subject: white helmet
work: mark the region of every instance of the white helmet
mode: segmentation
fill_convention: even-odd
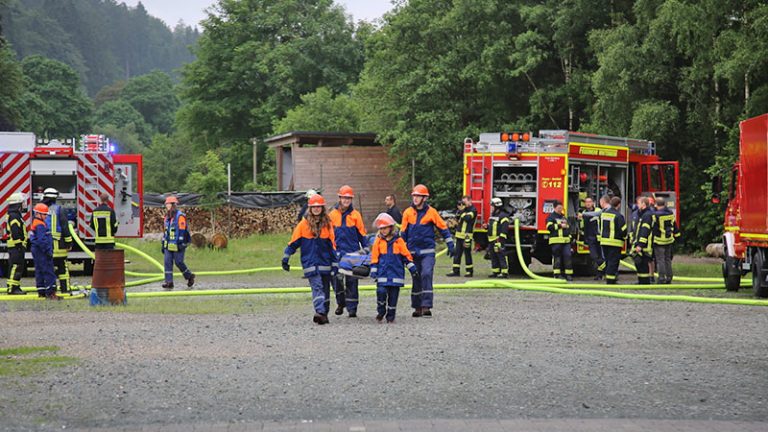
[[[17,193],[13,193],[7,198],[6,202],[10,205],[18,204],[22,204],[26,202],[26,198],[25,194],[20,192],[15,192]]]
[[[317,191],[313,189],[309,189],[308,191],[307,189],[306,195],[305,193],[306,198],[310,198],[315,195],[317,195]]]
[[[46,198],[51,198],[55,199],[59,197],[59,192],[54,188],[46,188],[43,193],[43,197]]]
[[[491,199],[491,205],[494,207],[501,207],[503,204],[503,202],[501,198],[495,197]]]

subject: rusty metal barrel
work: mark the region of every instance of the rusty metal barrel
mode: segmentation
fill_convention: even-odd
[[[125,274],[124,251],[121,249],[97,249],[95,252],[95,261],[92,282],[92,289],[95,290],[98,297],[103,303],[116,304],[124,304],[126,299],[125,294]]]

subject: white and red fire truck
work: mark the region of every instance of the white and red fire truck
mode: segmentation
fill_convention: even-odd
[[[552,260],[545,220],[557,200],[563,203],[572,228],[574,243],[574,268],[576,272],[588,274],[591,268],[588,249],[578,235],[576,214],[586,197],[596,200],[606,193],[622,198],[625,217],[629,220],[629,207],[637,196],[645,192],[666,198],[670,209],[674,210],[679,221],[679,162],[660,161],[652,141],[606,136],[561,130],[541,130],[537,137],[530,133],[497,132],[481,134],[477,143],[468,137],[464,144],[464,193],[471,198],[478,211],[476,234],[478,244],[484,244],[484,228],[492,210],[490,204],[492,197],[502,198],[506,210],[513,216],[519,218],[521,227],[521,245],[526,265],[534,257],[548,265]],[[510,224],[507,248],[514,248],[513,224]]]
[[[27,208],[31,209],[33,205],[41,200],[43,190],[50,187],[57,189],[60,193],[57,203],[65,209],[69,222],[75,227],[79,237],[89,246],[93,245],[94,233],[89,224],[92,210],[99,205],[99,196],[106,192],[111,198],[119,224],[116,237],[141,237],[143,233],[142,193],[142,155],[116,154],[115,144],[103,135],[83,135],[79,139],[51,140],[36,140],[33,133],[13,132],[0,132],[0,220],[4,219],[7,207],[6,200],[13,192],[23,192],[27,198]],[[76,263],[83,263],[86,274],[92,271],[93,261],[75,243],[68,256],[70,261]],[[8,259],[5,240],[6,232],[0,246],[0,263],[5,264]],[[32,215],[30,210],[24,215],[28,228],[31,223]],[[26,259],[32,259],[29,253]]]

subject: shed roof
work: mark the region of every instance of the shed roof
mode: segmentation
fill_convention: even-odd
[[[354,133],[332,132],[306,131],[292,131],[284,134],[269,137],[264,141],[271,147],[281,147],[296,144],[300,147],[304,145],[314,145],[324,147],[353,146],[374,146],[379,145],[375,142],[377,133]]]

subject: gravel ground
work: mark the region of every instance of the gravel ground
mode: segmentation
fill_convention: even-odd
[[[0,430],[57,430],[73,428],[225,423],[230,422],[420,419],[611,418],[768,421],[768,344],[764,335],[768,320],[765,308],[632,301],[504,291],[438,292],[434,319],[410,318],[407,290],[402,291],[398,320],[393,326],[374,322],[374,297],[364,295],[359,319],[331,317],[330,326],[316,326],[311,323],[311,302],[267,302],[250,314],[214,315],[160,315],[111,312],[5,311],[0,320],[0,347],[55,345],[62,348],[60,354],[80,358],[78,366],[58,369],[27,377],[0,377]]]

